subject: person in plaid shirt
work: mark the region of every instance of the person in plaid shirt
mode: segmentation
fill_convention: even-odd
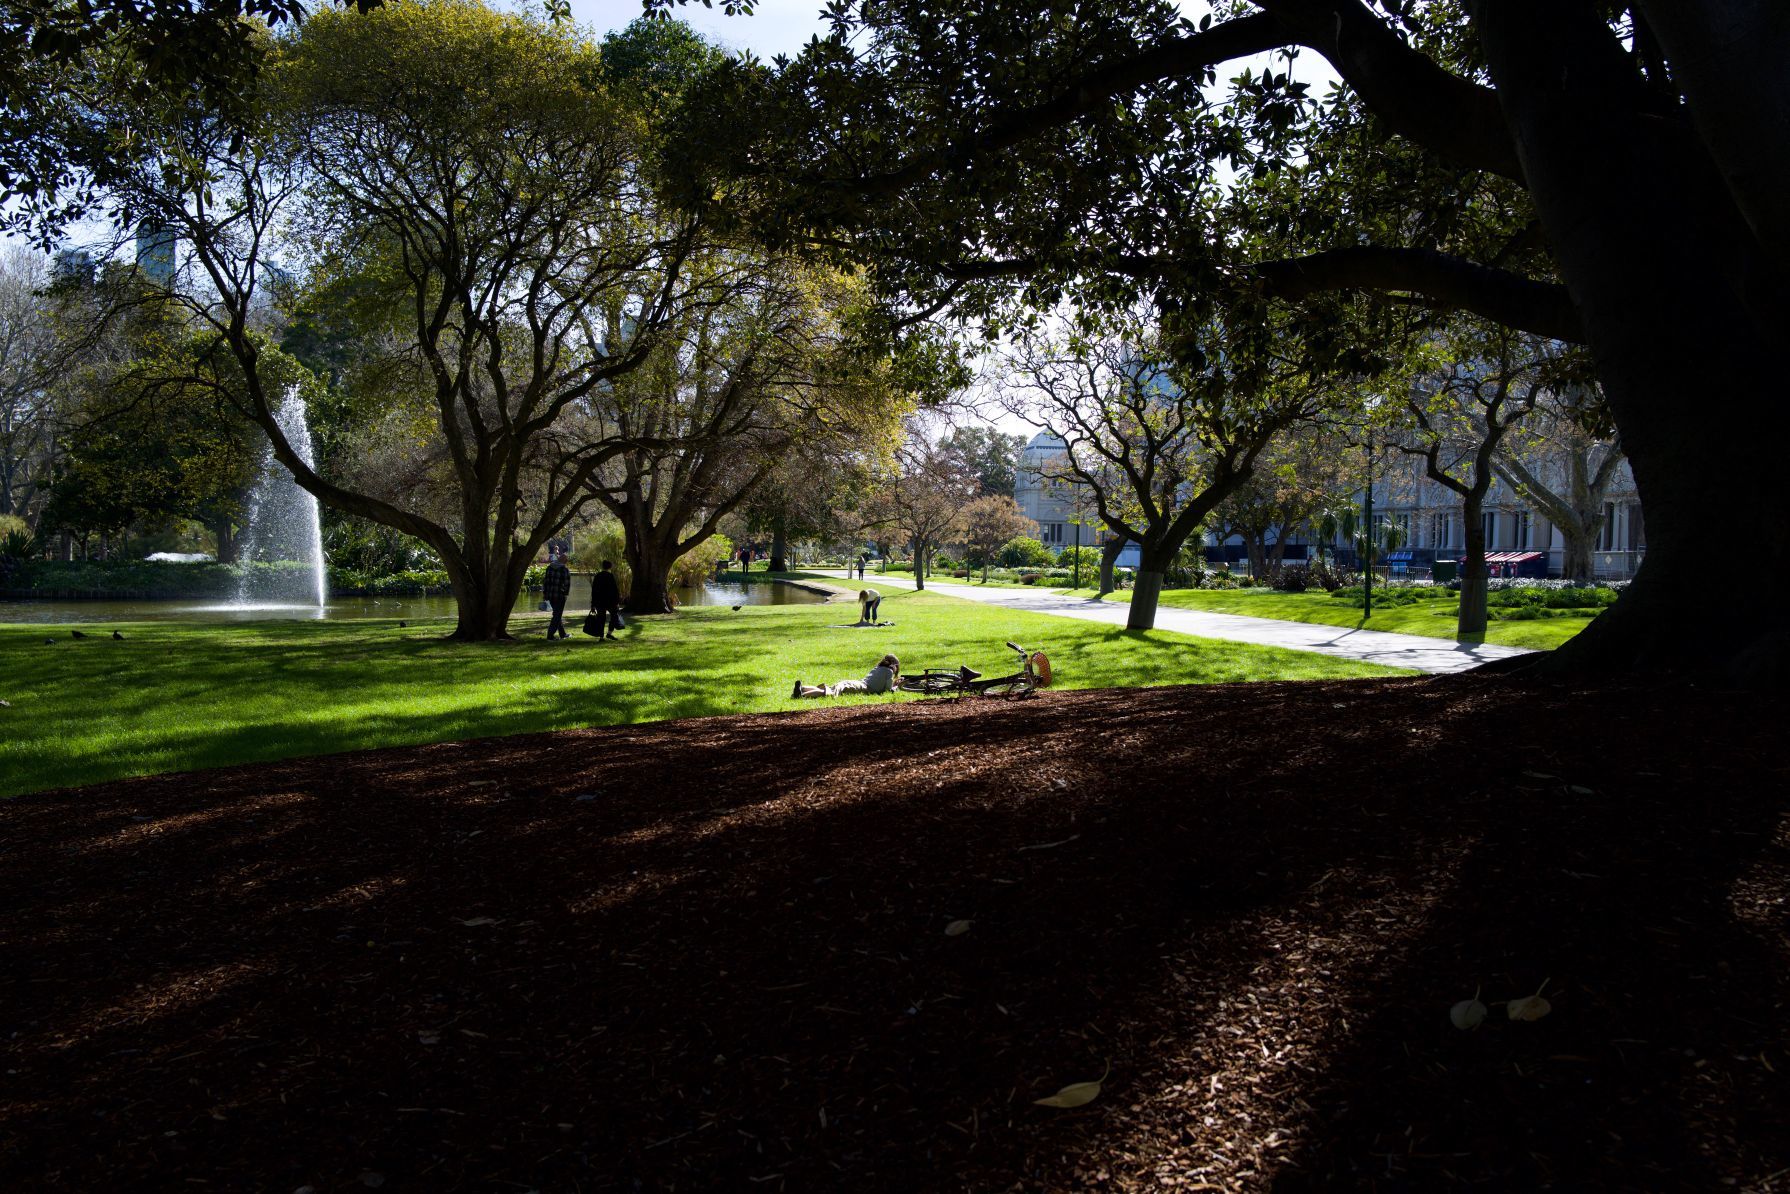
[[[543,596],[551,607],[552,615],[547,635],[550,640],[557,638],[564,639],[568,637],[563,622],[563,614],[571,586],[571,576],[563,555],[556,552],[552,554],[543,581]]]

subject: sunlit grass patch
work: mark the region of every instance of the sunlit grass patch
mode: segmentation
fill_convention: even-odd
[[[512,621],[514,643],[481,645],[447,642],[450,621],[386,621],[120,624],[126,638],[64,639],[39,625],[0,627],[0,715],[0,795],[123,777],[365,748],[697,716],[790,709],[793,680],[818,683],[863,676],[883,652],[895,653],[906,670],[967,664],[993,676],[1010,665],[1009,639],[1049,652],[1060,687],[1078,688],[1387,675],[1392,669],[1324,656],[1032,614],[886,586],[881,616],[896,625],[877,629],[853,628],[855,604],[689,608],[671,616],[637,619],[619,643],[544,640],[545,615],[520,615]],[[904,695],[845,699],[884,702],[915,699]]]

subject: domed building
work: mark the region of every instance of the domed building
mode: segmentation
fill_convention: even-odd
[[[1077,543],[1076,522],[1080,521],[1080,543],[1084,546],[1095,546],[1104,535],[1092,498],[1074,483],[1059,476],[1068,450],[1063,440],[1047,432],[1040,432],[1027,443],[1021,453],[1015,488],[1015,498],[1025,515],[1038,524],[1038,539],[1055,552]]]

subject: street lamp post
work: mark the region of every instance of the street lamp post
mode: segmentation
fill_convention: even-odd
[[[1364,511],[1362,541],[1364,600],[1364,619],[1371,617],[1372,605],[1374,528],[1373,523],[1373,450],[1371,440],[1367,444],[1367,478],[1364,493]]]

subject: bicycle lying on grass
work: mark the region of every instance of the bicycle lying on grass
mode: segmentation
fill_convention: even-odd
[[[972,694],[1007,697],[1029,697],[1050,684],[1051,676],[1048,658],[1040,651],[1031,651],[1009,640],[1005,645],[1018,654],[1020,670],[1010,675],[986,679],[982,673],[963,665],[953,670],[928,668],[917,674],[902,676],[897,684],[900,689],[926,696],[945,696],[957,698]]]

